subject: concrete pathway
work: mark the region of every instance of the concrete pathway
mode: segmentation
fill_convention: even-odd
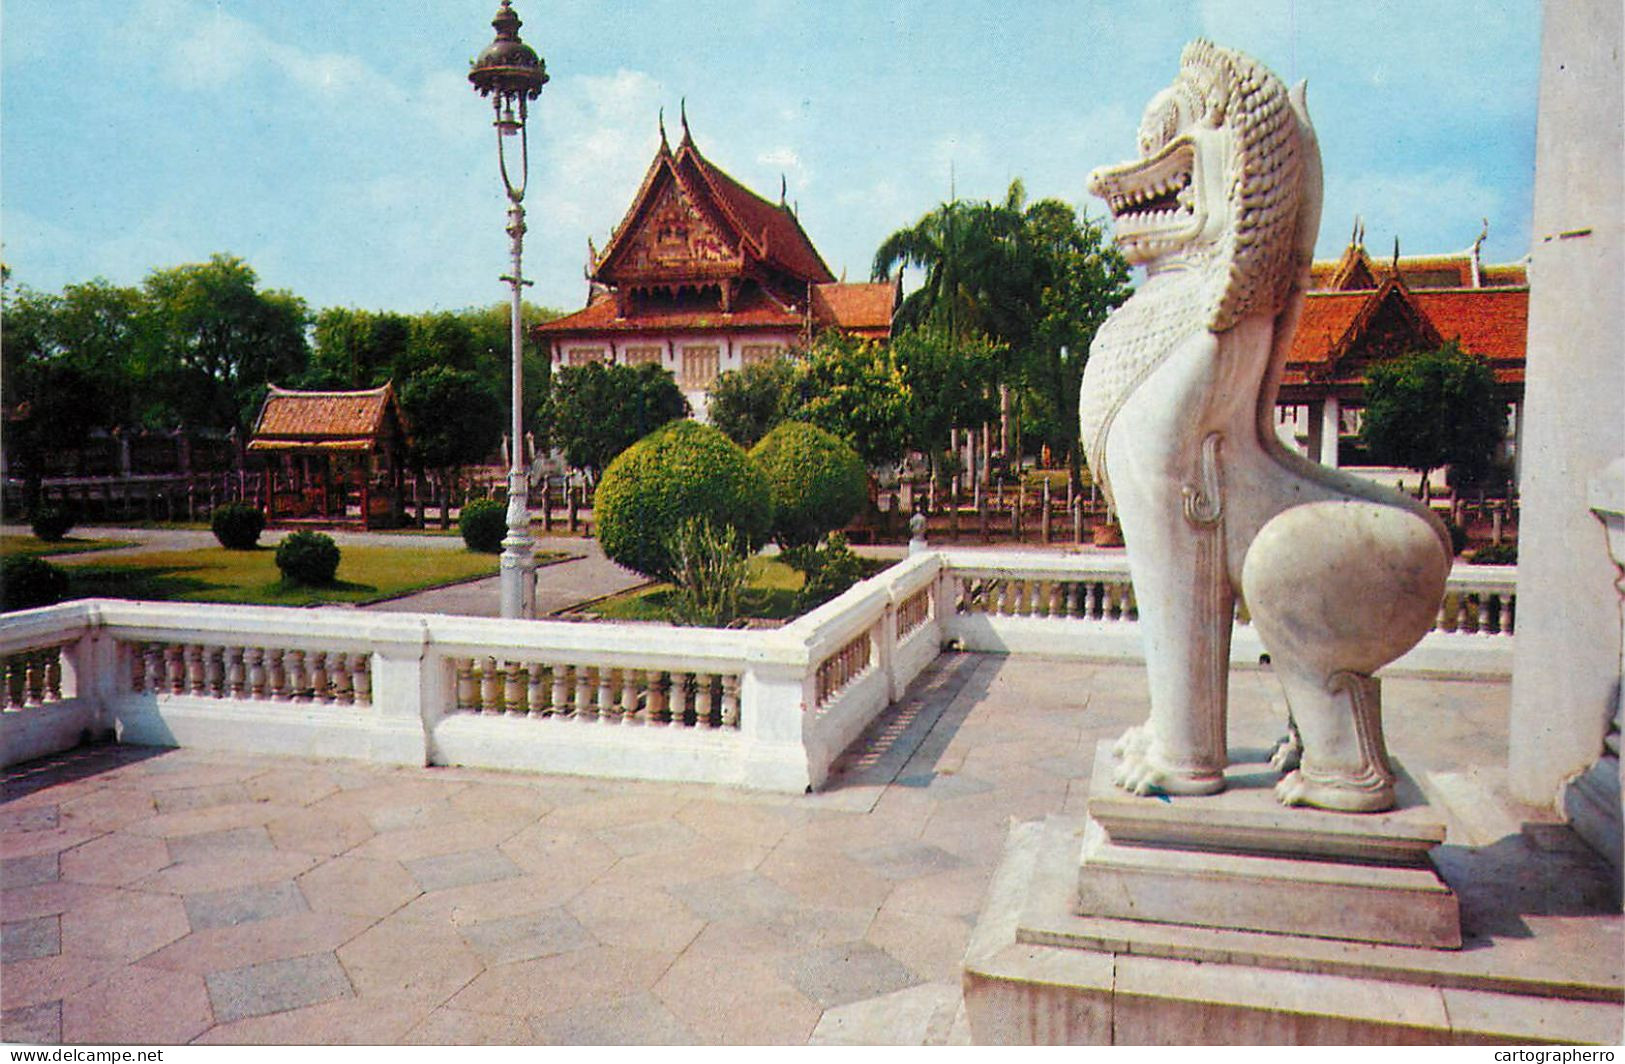
[[[1141,668],[948,653],[851,749],[827,790],[811,796],[764,795],[716,788],[117,747],[90,748],[11,770],[0,792],[0,1037],[13,1041],[151,1043],[955,1044],[968,1040],[960,999],[960,960],[1012,820],[1082,812],[1094,747],[1145,715],[1145,679]],[[1417,773],[1505,763],[1506,684],[1389,680],[1385,692],[1392,748]],[[1280,726],[1269,674],[1236,672],[1232,716],[1237,743],[1263,744]],[[1544,919],[1525,897],[1518,934]]]

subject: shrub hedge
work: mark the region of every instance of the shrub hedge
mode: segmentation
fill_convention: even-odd
[[[211,517],[211,529],[218,542],[225,548],[231,550],[249,550],[255,546],[266,524],[266,516],[256,506],[242,502],[231,502],[217,507]]]
[[[506,505],[492,499],[480,499],[466,504],[462,509],[458,523],[459,529],[468,549],[476,552],[487,553],[500,553],[507,530]]]
[[[676,565],[670,550],[672,536],[688,519],[702,519],[716,528],[736,528],[745,553],[753,553],[768,537],[772,518],[772,498],[760,472],[739,446],[713,427],[686,420],[671,422],[624,450],[603,473],[594,501],[599,543],[607,556],[621,565],[655,579],[670,579]]]
[[[47,542],[58,542],[64,538],[74,525],[74,517],[66,508],[48,505],[42,505],[35,508],[31,516],[31,527],[34,534],[39,540]]]
[[[38,557],[29,555],[9,555],[0,560],[0,611],[21,610],[53,605],[61,601],[68,593],[69,577],[64,570]]]
[[[340,559],[340,551],[332,537],[324,533],[309,531],[299,531],[286,536],[278,546],[275,561],[285,580],[306,585],[327,585],[333,582]]]
[[[761,471],[773,500],[774,514],[771,535],[784,549],[815,544],[830,532],[843,528],[867,503],[867,475],[860,457],[846,442],[819,427],[801,422],[783,422],[768,433],[750,452],[750,458]]]

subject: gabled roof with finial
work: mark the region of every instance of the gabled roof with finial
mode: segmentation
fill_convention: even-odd
[[[593,265],[591,279],[612,287],[629,284],[715,279],[727,276],[755,276],[769,288],[785,292],[834,281],[834,277],[810,241],[790,207],[781,200],[777,205],[754,193],[703,156],[695,144],[686,117],[686,100],[680,113],[682,137],[674,152],[667,141],[662,114],[660,121],[661,142],[626,215]]]

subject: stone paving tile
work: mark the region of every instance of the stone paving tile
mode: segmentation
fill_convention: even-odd
[[[340,786],[326,766],[293,764],[289,766],[280,765],[274,770],[262,773],[244,782],[242,786],[248,801],[269,802],[288,807],[301,807],[308,806],[338,791]]]
[[[59,853],[97,837],[100,832],[67,828],[54,828],[43,830],[15,831],[0,834],[0,861],[51,853]]]
[[[110,896],[95,899],[68,909],[61,917],[62,951],[71,955],[132,962],[178,939],[191,931],[181,899],[173,896],[126,890]]]
[[[412,920],[440,923],[455,927],[490,919],[527,915],[565,904],[587,887],[589,880],[577,870],[561,868],[548,875],[528,874],[443,889],[419,895],[392,915]]]
[[[799,990],[787,983],[765,959],[745,954],[700,953],[690,950],[677,960],[654,986],[654,992],[677,1019],[704,1044],[757,1045],[804,1044],[820,1017],[822,1009]]]
[[[342,856],[321,863],[299,877],[296,881],[311,909],[376,917],[388,916],[422,893],[415,880],[398,862],[371,860]]]
[[[60,808],[61,826],[94,831],[118,831],[132,824],[152,817],[156,811],[156,804],[151,794],[133,789],[109,787],[63,802]]]
[[[0,859],[0,890],[4,890],[55,881],[59,878],[59,856],[55,851],[22,857]]]
[[[682,902],[701,920],[710,921],[729,919],[765,920],[779,916],[797,904],[796,897],[771,880],[753,871],[729,876],[717,876],[671,885],[666,891]]]
[[[801,905],[770,918],[716,920],[707,924],[688,949],[689,954],[702,955],[774,957],[851,941],[862,937],[876,914],[873,908],[857,909],[818,908]]]
[[[980,910],[989,875],[988,869],[971,866],[957,871],[919,877],[898,883],[884,904],[882,910],[974,918]]]
[[[994,785],[976,777],[957,773],[931,772],[899,776],[895,782],[899,787],[924,789],[929,788],[929,797],[936,800],[942,800],[991,791]]]
[[[684,823],[670,819],[663,819],[602,829],[595,832],[595,836],[619,856],[625,857],[684,848],[698,842],[702,837]]]
[[[343,854],[374,837],[375,829],[363,815],[351,811],[316,808],[300,808],[270,821],[265,826],[268,837],[276,848],[310,853],[325,857]]]
[[[619,947],[594,947],[567,953],[488,968],[447,1002],[451,1007],[521,1017],[553,1013],[616,996],[650,989],[673,964],[672,954]]]
[[[44,1045],[61,1042],[61,1023],[62,1001],[58,999],[30,1006],[0,1012],[0,1039],[8,1043],[37,1044]]]
[[[506,841],[534,821],[535,816],[528,813],[506,813],[499,811],[480,815],[457,812],[455,816],[426,826],[380,832],[348,852],[353,856],[397,860],[404,863],[479,849],[493,848]]]
[[[838,907],[877,907],[884,902],[894,887],[894,883],[878,875],[869,867],[842,853],[803,847],[795,848],[781,846],[768,856],[758,868],[758,873],[793,895],[799,904]]]
[[[185,910],[193,932],[232,926],[308,911],[308,907],[297,885],[291,879],[278,882],[240,887],[221,891],[189,895],[184,898]]]
[[[60,916],[52,915],[0,924],[0,963],[11,963],[16,961],[60,955],[61,948]]]
[[[213,973],[205,977],[210,1001],[217,1021],[225,1023],[249,1017],[284,1011],[352,994],[351,984],[332,952],[323,952]]]
[[[503,964],[572,952],[597,945],[596,939],[577,919],[562,909],[549,909],[537,914],[484,921],[465,925],[460,928],[463,939],[487,966]]]
[[[556,805],[541,787],[526,781],[518,781],[511,783],[472,783],[457,791],[448,798],[448,805],[453,809],[464,814],[484,814],[499,810],[506,815],[518,815],[533,820],[551,811]]]
[[[639,947],[659,951],[677,952],[687,947],[704,927],[704,922],[692,915],[688,908],[665,892],[608,880],[589,886],[568,903],[567,910],[601,943],[611,946]]]
[[[254,801],[244,783],[234,781],[200,786],[189,786],[159,791],[154,796],[157,814],[164,815],[227,805],[236,805]]]
[[[530,1025],[520,1018],[446,1007],[436,1009],[415,1026],[400,1040],[402,1044],[421,1045],[533,1045],[537,1040]]]
[[[643,992],[600,1002],[592,1002],[551,1014],[531,1018],[529,1028],[536,1042],[546,1045],[618,1046],[671,1046],[700,1044],[695,1036],[653,993]]]
[[[168,866],[172,860],[168,847],[162,839],[112,832],[61,854],[60,867],[63,878],[77,882],[110,886],[127,885]]]
[[[523,871],[504,854],[495,849],[479,849],[422,858],[401,863],[422,889],[427,892],[510,878],[521,875]]]
[[[6,833],[48,830],[59,827],[59,808],[57,804],[43,804],[35,806],[16,809],[0,809],[0,832]]]
[[[901,845],[876,847],[849,852],[850,856],[868,867],[876,874],[888,880],[900,881],[950,871],[964,867],[965,861],[938,846],[920,843],[910,843]]]
[[[243,854],[275,850],[275,845],[262,823],[230,828],[202,831],[169,838],[167,845],[173,861],[177,863],[199,862],[224,858],[233,859]],[[138,833],[157,836],[158,832],[142,832],[138,830],[146,827],[150,821],[137,826]]]
[[[445,921],[412,919],[400,912],[377,923],[338,949],[336,953],[358,994],[402,994],[437,998],[440,1003],[480,974],[485,965],[463,941],[455,928]]]
[[[110,960],[56,955],[26,960],[6,964],[0,986],[0,1007],[7,1010],[32,1006],[71,995],[119,968],[118,963]]]
[[[84,992],[63,999],[62,1038],[68,1043],[185,1044],[204,1031],[214,1022],[203,980],[196,975],[135,966],[122,968]]]
[[[920,978],[929,981],[958,983],[962,961],[974,922],[966,917],[913,913],[882,909],[868,927],[863,939],[884,950]]]
[[[424,1019],[439,1003],[432,995],[386,994],[364,996],[342,996],[304,1007],[218,1024],[195,1040],[196,1045],[345,1045],[372,1046],[393,1044]]]
[[[550,814],[546,818],[520,831],[499,846],[500,850],[528,872],[546,874],[568,869],[590,882],[618,862],[618,855],[589,831],[565,828],[554,823]]]
[[[295,879],[321,861],[316,855],[292,851],[262,850],[245,850],[235,855],[175,863],[131,884],[135,889],[176,894],[210,893],[253,884]]]
[[[779,968],[786,980],[825,1009],[895,991],[917,983],[918,978],[888,953],[867,942],[849,942],[810,951],[781,960]]]
[[[350,941],[370,926],[371,918],[331,913],[302,912],[239,925],[193,932],[142,959],[143,966],[205,974],[332,950]]]
[[[75,906],[98,898],[117,897],[117,892],[110,888],[54,879],[0,891],[0,912],[6,920],[26,919],[38,916],[59,914]]]
[[[808,1041],[814,1045],[879,1046],[883,1045],[912,1046],[944,1044],[961,1003],[961,988],[956,981],[915,986],[826,1010]]]
[[[175,842],[202,837],[217,840],[230,840],[233,830],[242,830],[245,837],[255,829],[263,834],[262,824],[292,810],[267,802],[245,802],[157,815],[131,823],[127,829],[137,834],[167,838]]]

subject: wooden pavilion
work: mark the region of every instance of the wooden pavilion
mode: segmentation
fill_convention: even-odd
[[[350,521],[353,507],[363,528],[395,527],[404,515],[402,479],[409,440],[408,428],[390,383],[363,391],[298,391],[272,386],[258,416],[248,451],[267,461],[261,501],[270,520],[318,517],[330,521]]]

